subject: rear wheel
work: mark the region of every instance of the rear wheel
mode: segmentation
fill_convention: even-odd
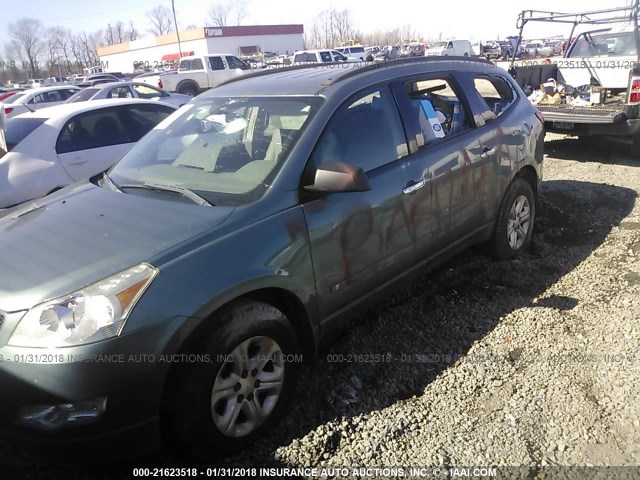
[[[177,90],[178,93],[188,95],[194,97],[198,95],[199,93],[199,88],[195,85],[191,84],[187,84],[185,85],[179,86]]]
[[[169,420],[169,441],[175,441],[195,456],[210,451],[234,452],[242,449],[259,437],[269,433],[284,412],[293,395],[299,365],[290,360],[297,350],[295,338],[289,322],[279,310],[261,302],[247,301],[233,306],[211,321],[211,327],[197,335],[199,340],[189,349],[190,353],[200,354],[199,361],[175,372],[176,380],[168,393],[165,410]]]
[[[500,207],[491,241],[492,253],[499,259],[512,259],[528,248],[531,242],[536,210],[535,198],[530,184],[522,178],[516,177],[507,190]]]

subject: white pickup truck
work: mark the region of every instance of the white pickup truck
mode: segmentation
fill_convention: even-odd
[[[252,69],[246,62],[231,54],[214,54],[216,55],[192,56],[182,58],[176,71],[164,72],[152,75],[146,74],[136,77],[134,80],[158,87],[167,91],[195,96],[205,90],[215,87],[229,78],[246,73]]]

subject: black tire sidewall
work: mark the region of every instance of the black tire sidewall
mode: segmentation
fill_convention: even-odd
[[[269,431],[284,413],[293,396],[300,365],[295,362],[286,362],[285,367],[285,378],[280,397],[273,412],[267,420],[251,434],[238,438],[226,436],[219,431],[213,422],[210,404],[211,393],[214,381],[223,363],[221,357],[228,354],[242,342],[254,336],[268,336],[277,342],[285,355],[297,353],[298,350],[290,323],[280,311],[264,303],[251,301],[237,304],[227,309],[211,321],[212,325],[197,334],[199,338],[189,349],[191,353],[207,354],[211,363],[195,363],[180,371],[181,378],[178,382],[178,391],[174,393],[175,409],[171,412],[173,423],[172,433],[178,437],[171,439],[172,443],[176,442],[193,456],[200,456],[217,452],[228,453],[239,451]]]
[[[529,183],[522,178],[516,177],[511,183],[506,191],[498,213],[491,241],[494,256],[500,259],[511,259],[516,257],[528,249],[532,240],[536,217],[536,200],[531,187]],[[531,214],[530,227],[524,242],[518,250],[514,250],[508,245],[507,234],[508,217],[512,206],[516,199],[522,195],[526,196],[529,202]]]

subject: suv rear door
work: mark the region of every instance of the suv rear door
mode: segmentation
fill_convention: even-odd
[[[406,165],[415,189],[409,210],[409,220],[419,258],[424,258],[438,251],[461,242],[484,224],[484,206],[495,169],[493,165],[497,159],[498,148],[495,135],[490,127],[484,127],[484,122],[475,115],[459,84],[451,74],[427,74],[406,79],[394,85],[394,91],[402,112],[411,151]]]
[[[319,139],[310,158],[305,177],[327,161],[339,161],[364,169],[372,190],[361,192],[313,194],[302,204],[307,224],[316,281],[320,318],[326,319],[350,304],[355,303],[381,283],[380,279],[393,279],[402,263],[396,261],[399,255],[406,255],[411,248],[411,240],[406,222],[403,190],[408,182],[405,160],[407,145],[399,113],[389,85],[379,85],[362,91],[343,103],[330,120]]]

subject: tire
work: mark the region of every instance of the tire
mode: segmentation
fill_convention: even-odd
[[[187,84],[183,85],[179,85],[177,89],[177,93],[188,95],[193,97],[197,96],[200,92],[199,93],[199,89],[196,85],[192,84]]]
[[[505,260],[515,258],[530,246],[535,219],[536,208],[535,197],[529,183],[522,178],[516,177],[509,186],[504,196],[499,209],[490,243],[493,255],[497,258]],[[514,220],[517,216],[518,225],[514,225]],[[516,215],[517,211],[521,214]]]
[[[467,57],[469,56],[468,53],[463,53],[465,54],[462,56]]]
[[[634,136],[629,146],[629,152],[632,157],[636,158],[640,158],[640,135],[635,135],[637,136]]]
[[[294,354],[298,351],[291,324],[281,312],[272,306],[257,301],[244,301],[230,306],[210,321],[210,325],[195,335],[197,339],[189,348],[189,353],[203,355],[205,360],[179,367],[173,374],[174,381],[169,383],[164,409],[166,440],[184,449],[185,453],[198,457],[213,452],[231,453],[241,450],[258,438],[268,433],[286,410],[293,395],[298,374],[299,363],[285,361],[287,355]],[[243,356],[250,358],[249,365],[243,360]],[[265,359],[261,367],[258,356]],[[269,378],[269,387],[265,387]]]

